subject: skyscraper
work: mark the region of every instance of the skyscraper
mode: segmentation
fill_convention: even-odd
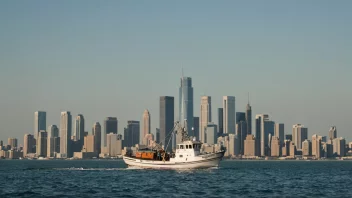
[[[132,121],[128,121],[127,125],[127,129],[125,135],[124,133],[125,146],[130,147],[134,147],[135,145],[140,143],[140,123],[139,121],[135,121],[131,120]]]
[[[329,131],[329,139],[332,140],[336,138],[337,138],[337,131],[335,126],[332,126]]]
[[[269,116],[266,114],[259,114],[257,115],[256,116],[256,140],[257,138],[259,142],[260,140],[260,155],[263,156],[269,156],[269,146],[270,148],[269,141],[269,134],[272,136],[274,136],[274,122],[269,120]]]
[[[211,97],[209,96],[202,96],[201,98],[201,102],[200,111],[201,109],[200,116],[200,140],[201,142],[205,142],[205,129],[207,126],[210,121],[211,123],[212,118],[211,117]]]
[[[246,106],[246,116],[247,130],[247,134],[252,134],[252,111],[251,107],[249,103],[249,100],[248,103]]]
[[[300,124],[295,124],[297,125],[293,125],[292,132],[292,137],[293,139],[292,141],[295,145],[297,150],[298,149],[302,149],[302,142],[307,139],[308,139],[308,129],[304,127],[304,126]]]
[[[40,157],[47,157],[47,134],[48,134],[45,130],[41,130],[39,133],[38,139],[37,142],[37,156]]]
[[[282,123],[276,123],[275,126],[275,132],[274,136],[279,138],[280,146],[282,146],[284,142],[285,137],[283,136],[285,136],[284,131],[284,124]]]
[[[160,143],[160,129],[158,128],[156,128],[155,135],[155,141],[158,143]]]
[[[147,134],[150,134],[151,132],[151,119],[149,111],[146,109],[143,114],[143,134],[142,132],[140,143],[142,143]]]
[[[38,135],[39,131],[44,130],[46,130],[46,112],[42,111],[37,111],[36,113],[35,111],[34,117],[35,115],[34,124],[34,136],[35,138],[39,136]]]
[[[174,97],[168,96],[161,96],[160,99],[159,113],[160,119],[159,123],[160,125],[159,130],[160,128],[160,143],[165,146],[167,143],[165,140],[165,139],[169,134],[173,128],[174,126]],[[171,151],[170,147],[169,148]]]
[[[59,130],[56,125],[51,125],[48,127],[47,140],[47,157],[55,157],[56,153],[58,153],[60,152],[59,147],[60,147],[59,142]]]
[[[106,140],[107,136],[106,135],[110,133],[117,134],[118,132],[118,121],[116,117],[107,117],[104,122],[104,131],[105,129],[104,138],[104,146],[106,146]]]
[[[223,108],[218,108],[218,127],[219,127],[218,131],[219,129],[218,134],[219,132],[218,136],[220,136],[224,133],[223,128]]]
[[[96,150],[97,155],[99,155],[101,152],[101,126],[99,122],[95,122],[92,129],[92,134],[96,137],[94,138],[95,142],[95,146],[94,146]]]
[[[8,144],[11,148],[12,149],[17,148],[18,144],[18,142],[16,138],[8,138]]]
[[[66,112],[61,112],[60,131],[60,156],[63,158],[68,158],[72,157],[73,153],[71,148],[72,144],[71,146],[72,125],[72,116],[70,112],[68,111],[64,111]]]
[[[194,138],[195,136],[197,140],[200,140],[200,134],[199,127],[200,121],[199,117],[195,117],[193,118],[194,128],[193,127]]]
[[[235,97],[233,96],[223,96],[223,129],[225,134],[235,134],[236,124],[236,120],[235,101]]]
[[[240,121],[236,124],[236,134],[239,140],[240,154],[244,155],[244,141],[246,140],[247,134],[247,125],[246,121],[242,120]]]
[[[24,137],[23,155],[23,157],[27,157],[25,156],[29,153],[32,153],[33,152],[34,142],[34,136],[30,134],[25,134]]]
[[[246,121],[246,116],[245,112],[236,112],[236,124],[237,124],[241,121]],[[246,132],[247,134],[247,131]]]
[[[257,141],[256,138],[255,139],[254,135],[248,134],[244,143],[244,155],[248,157],[253,157],[258,155],[258,154],[257,150],[258,152],[257,146],[259,144],[255,142]]]
[[[181,80],[181,84],[179,90],[179,120],[182,125],[183,125],[185,120],[187,120],[187,129],[189,136],[195,136],[192,134],[193,120],[193,94],[192,79],[189,77],[182,77]],[[178,136],[177,140],[180,141],[180,136]]]
[[[75,136],[76,140],[80,142],[80,151],[82,148],[84,143],[84,139],[85,125],[84,118],[82,114],[78,114],[77,118],[76,116],[75,125]]]

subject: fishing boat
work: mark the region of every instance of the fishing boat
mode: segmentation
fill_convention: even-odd
[[[211,153],[202,152],[201,150],[202,142],[198,141],[194,138],[190,138],[187,134],[186,127],[182,127],[179,122],[176,122],[171,134],[175,133],[175,135],[170,135],[170,138],[177,135],[181,135],[181,143],[177,144],[176,147],[175,152],[166,152],[168,145],[164,148],[159,144],[154,148],[147,150],[139,150],[134,153],[132,152],[127,152],[123,157],[124,162],[129,166],[133,167],[137,167],[149,169],[198,169],[205,168],[218,167],[219,163],[222,159],[225,151],[223,149],[219,151]]]

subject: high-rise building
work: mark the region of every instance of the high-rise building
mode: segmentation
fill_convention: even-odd
[[[290,157],[295,157],[297,151],[296,146],[293,142],[290,142]]]
[[[75,125],[75,132],[74,137],[75,135],[76,140],[80,142],[79,147],[80,145],[80,150],[81,150],[84,144],[85,125],[84,118],[82,114],[78,114],[77,118],[76,116]]]
[[[193,117],[193,121],[194,125],[193,129],[194,137],[196,137],[197,140],[200,140],[200,134],[199,127],[200,121],[199,117]]]
[[[0,147],[3,147],[3,140],[0,140]]]
[[[200,111],[201,109],[200,116],[200,141],[202,142],[206,142],[205,139],[205,130],[209,122],[212,122],[211,113],[211,97],[209,96],[202,96],[201,98],[201,102]]]
[[[114,157],[121,155],[122,149],[122,140],[120,135],[112,133],[108,134],[107,135],[107,148],[109,156]]]
[[[32,153],[33,152],[34,142],[34,136],[30,134],[25,134],[24,137],[23,155],[23,157],[26,157],[28,153]]]
[[[211,122],[210,123],[209,122],[205,128],[204,133],[204,143],[206,143],[212,145],[217,143],[217,125]]]
[[[337,138],[333,139],[333,156],[338,157],[344,157],[345,155],[345,146],[346,142],[344,138],[340,137],[341,138]]]
[[[48,133],[44,130],[41,130],[39,133],[38,139],[37,142],[37,156],[40,157],[47,157],[47,137]]]
[[[320,137],[322,137],[315,134],[312,137],[312,156],[314,156],[315,158],[319,158],[323,155],[321,155],[322,142]]]
[[[14,149],[17,148],[18,144],[18,142],[16,138],[8,138],[8,145],[12,148],[10,149]]]
[[[133,147],[137,144],[139,144],[140,138],[140,123],[139,121],[135,121],[131,120],[132,121],[128,121],[127,126],[126,133],[124,135],[125,146],[128,147]]]
[[[246,136],[246,140],[244,142],[244,155],[247,157],[251,157],[258,156],[258,152],[256,151],[258,151],[257,146],[258,144],[255,142],[257,141],[255,137],[253,136],[255,135],[249,134]]]
[[[72,129],[72,116],[70,112],[68,111],[64,111],[66,112],[61,112],[60,129],[60,154],[61,158],[69,158],[73,156],[72,145],[71,141]]]
[[[284,132],[284,124],[282,123],[276,123],[275,126],[275,132],[274,136],[278,137],[280,142],[281,147],[282,146],[284,142],[285,138],[284,135],[285,137]]]
[[[248,103],[246,106],[246,116],[247,130],[247,134],[252,134],[252,111],[251,107],[249,103],[249,100]]]
[[[225,134],[235,134],[236,126],[235,127],[236,122],[236,118],[235,103],[235,97],[233,96],[223,96],[223,129]]]
[[[335,140],[333,139],[337,138],[337,133],[336,126],[332,126],[329,131],[329,140]]]
[[[228,136],[229,140],[229,147],[226,147],[229,149],[228,154],[234,156],[236,156],[240,154],[240,150],[239,139],[237,135],[233,134],[229,134]]]
[[[47,157],[54,157],[57,155],[55,154],[60,152],[59,131],[59,130],[57,126],[55,125],[51,125],[48,127],[47,136]]]
[[[174,126],[174,97],[168,96],[162,96],[160,97],[159,116],[160,116],[159,120],[160,128],[159,126],[160,132],[160,143],[165,146],[167,143],[166,137],[169,135]],[[169,151],[172,149],[169,147],[170,150]]]
[[[118,132],[118,121],[116,117],[107,117],[104,121],[104,131],[105,129],[104,138],[104,146],[106,146],[106,140],[107,136],[106,135],[110,133],[117,134]]]
[[[180,86],[179,91],[179,120],[182,125],[183,125],[185,120],[187,121],[187,129],[189,136],[195,136],[192,134],[193,120],[193,94],[192,79],[189,77],[182,77]],[[181,142],[181,134],[178,134],[177,141],[178,144],[180,140]]]
[[[160,129],[158,128],[156,128],[155,137],[155,141],[158,143],[160,143]]]
[[[146,136],[146,135],[151,133],[151,119],[149,111],[146,109],[143,114],[143,133],[141,134],[141,138],[140,143],[142,144],[143,141]]]
[[[306,139],[307,140],[303,141],[302,146],[302,155],[305,156],[311,156],[312,154],[311,149],[312,151],[312,145],[311,141],[310,141]]]
[[[94,135],[86,135],[88,136],[84,136],[84,145],[81,152],[95,152],[98,150],[95,147],[96,144],[95,137]]]
[[[291,140],[286,140],[285,139],[284,144],[282,148],[282,156],[285,157],[290,156],[290,150]]]
[[[34,137],[36,138],[38,137],[38,133],[42,130],[46,130],[46,112],[42,111],[38,111],[34,113]]]
[[[266,114],[258,114],[260,115],[256,115],[256,137],[258,140],[259,141],[260,139],[260,155],[262,156],[266,156],[270,155],[269,150],[270,145],[269,143],[271,139],[269,139],[269,134],[272,136],[274,136],[274,122],[269,120],[269,116]]]
[[[149,147],[152,147],[154,143],[154,135],[150,133],[151,134],[146,134],[146,135],[143,140],[143,145],[145,145]]]
[[[302,149],[302,142],[307,139],[308,139],[308,129],[303,126],[304,125],[298,124],[294,124],[292,130],[292,136],[293,140],[292,141],[295,145],[297,150],[298,149]]]
[[[246,116],[245,112],[236,112],[236,124],[240,122],[241,121],[246,121]]]
[[[101,152],[101,126],[99,122],[95,122],[92,129],[92,132],[95,137],[95,146],[94,146],[96,150],[95,152],[96,152],[98,156]]]
[[[219,131],[217,132],[219,133],[218,136],[222,136],[223,132],[224,134],[223,127],[223,108],[218,108],[218,124],[219,128],[218,126]]]
[[[282,151],[281,149],[279,137],[273,136],[272,137],[270,151],[271,149],[271,156],[273,157],[277,157],[281,156],[281,151]]]
[[[243,120],[239,121],[236,125],[236,135],[238,136],[240,145],[240,154],[244,155],[244,142],[247,136],[247,124],[245,120]],[[236,117],[237,119],[237,116]]]

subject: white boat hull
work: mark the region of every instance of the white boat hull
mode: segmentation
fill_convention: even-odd
[[[220,162],[221,161],[224,154],[224,152],[219,152],[217,153],[209,154],[203,157],[200,156],[201,159],[197,160],[180,162],[172,161],[167,161],[147,160],[139,159],[132,157],[123,156],[123,160],[128,166],[144,168],[149,169],[200,169],[205,168],[218,167]]]

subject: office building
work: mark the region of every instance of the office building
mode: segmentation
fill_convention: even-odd
[[[72,126],[72,116],[70,112],[68,111],[64,111],[66,112],[61,112],[60,129],[60,157],[63,158],[69,158],[73,156],[72,143],[71,144]]]
[[[202,96],[201,98],[201,102],[200,111],[201,109],[200,116],[200,140],[201,142],[205,142],[205,130],[209,122],[212,122],[211,112],[211,97],[209,96]]]
[[[302,155],[305,156],[311,156],[312,154],[311,149],[312,151],[312,145],[311,141],[310,141],[306,139],[307,140],[303,141],[302,146]]]
[[[43,130],[39,132],[39,135],[37,141],[37,150],[36,148],[37,153],[37,157],[47,157],[47,137],[48,133],[44,130]]]
[[[292,141],[295,145],[297,150],[298,149],[302,149],[302,142],[307,139],[308,139],[308,129],[303,126],[304,125],[298,124],[294,124],[292,130],[292,136],[293,140]]]
[[[181,80],[179,91],[179,120],[182,125],[184,125],[184,122],[186,119],[187,123],[187,127],[188,135],[190,136],[194,136],[194,134],[192,134],[193,120],[193,94],[192,79],[189,77],[182,77]],[[176,143],[180,143],[181,141],[181,134],[179,134],[176,139]]]
[[[194,123],[193,132],[195,138],[196,136],[196,140],[200,140],[200,133],[199,129],[200,131],[199,127],[200,121],[199,117],[193,117],[193,125]]]
[[[18,142],[17,138],[8,138],[8,145],[9,145],[11,149],[17,149],[18,143]]]
[[[84,152],[95,153],[97,156],[96,151],[95,144],[96,146],[95,136],[93,135],[86,135],[88,136],[84,136],[84,145],[81,152]]]
[[[236,135],[237,135],[239,139],[240,149],[240,154],[244,155],[244,142],[247,136],[247,125],[246,121],[243,120],[239,121],[236,125]]]
[[[255,142],[257,141],[255,137],[253,136],[255,135],[249,134],[246,136],[246,140],[244,142],[244,156],[249,157],[250,157],[258,156],[258,152],[257,145],[259,145]]]
[[[218,136],[222,136],[224,132],[223,129],[223,108],[218,108]]]
[[[160,129],[158,128],[156,128],[155,137],[155,141],[158,143],[160,143]]]
[[[46,130],[46,112],[42,111],[38,111],[34,113],[34,134],[35,140],[38,136],[38,133],[42,130]]]
[[[235,97],[233,96],[223,96],[223,129],[225,134],[235,134],[236,126],[236,120],[235,101]]]
[[[174,126],[174,97],[168,96],[162,96],[160,97],[159,116],[160,116],[159,119],[160,128],[159,126],[160,132],[160,143],[165,146],[167,143],[167,142],[166,138],[172,130]],[[170,149],[167,151],[171,151],[171,147],[167,148]],[[169,139],[170,137],[170,136],[168,137]]]
[[[245,117],[246,115],[247,130],[247,134],[252,134],[252,111],[251,107],[249,103],[249,100],[246,106],[246,113]]]
[[[290,142],[290,157],[295,157],[297,151],[296,146],[293,142]]]
[[[282,123],[276,123],[275,125],[274,136],[278,137],[280,142],[281,147],[282,146],[284,142],[285,138],[284,131],[284,124]]]
[[[107,147],[108,155],[111,157],[117,157],[117,156],[122,154],[122,140],[120,135],[112,133],[108,134],[107,135]],[[138,124],[139,126],[139,123]]]
[[[106,146],[106,140],[107,136],[106,135],[110,133],[117,134],[118,132],[118,121],[116,117],[107,117],[104,121],[104,128],[105,132],[104,133],[104,146]]]
[[[280,157],[281,155],[282,149],[281,151],[281,146],[279,138],[275,136],[270,137],[272,138],[271,141],[271,146],[270,148],[271,152],[271,156],[274,157]]]
[[[210,145],[216,144],[217,142],[217,125],[211,122],[210,123],[209,122],[205,128],[204,133],[204,143],[206,143]]]
[[[24,137],[23,155],[25,157],[26,157],[28,153],[33,153],[34,145],[35,141],[34,140],[34,136],[30,134],[25,134]]]
[[[55,125],[51,125],[48,127],[47,134],[47,157],[56,157],[56,153],[60,153],[59,130],[57,126]]]
[[[98,156],[101,152],[101,126],[99,122],[95,122],[92,129],[92,134],[96,137],[94,138],[95,142],[95,146],[94,146],[96,150],[95,152],[96,152]]]
[[[285,139],[284,144],[282,148],[282,156],[285,157],[290,156],[290,150],[291,140],[286,140]]]
[[[315,134],[312,137],[312,156],[313,156],[318,159],[322,157],[321,152],[322,144],[322,140],[321,136],[319,136]]]
[[[240,122],[241,121],[246,121],[246,116],[245,112],[236,112],[236,124]]]
[[[289,140],[292,141],[292,134],[286,134],[285,136],[285,140]]]
[[[137,144],[139,144],[140,138],[140,122],[138,121],[134,121],[132,120],[127,122],[127,127],[125,131],[124,138],[126,148],[127,147],[133,147]]]
[[[269,156],[270,154],[270,149],[269,151],[270,146],[269,142],[272,140],[268,138],[270,133],[270,136],[274,136],[274,122],[269,120],[269,116],[266,114],[259,114],[257,115],[256,116],[256,137],[259,141],[260,139],[260,155],[263,156]]]
[[[344,138],[340,137],[341,138],[337,138],[333,139],[333,156],[336,157],[344,157],[345,155],[345,146],[346,142]]]
[[[336,126],[332,126],[329,131],[329,140],[335,140],[333,139],[337,138],[337,133]]]
[[[74,137],[75,135],[75,140],[80,142],[80,149],[82,149],[84,143],[85,129],[85,122],[84,118],[82,114],[78,114],[77,118],[76,116],[75,125],[75,132]]]
[[[140,145],[141,144],[142,144],[146,135],[151,133],[151,119],[149,111],[146,109],[143,114],[143,131],[141,135]]]

